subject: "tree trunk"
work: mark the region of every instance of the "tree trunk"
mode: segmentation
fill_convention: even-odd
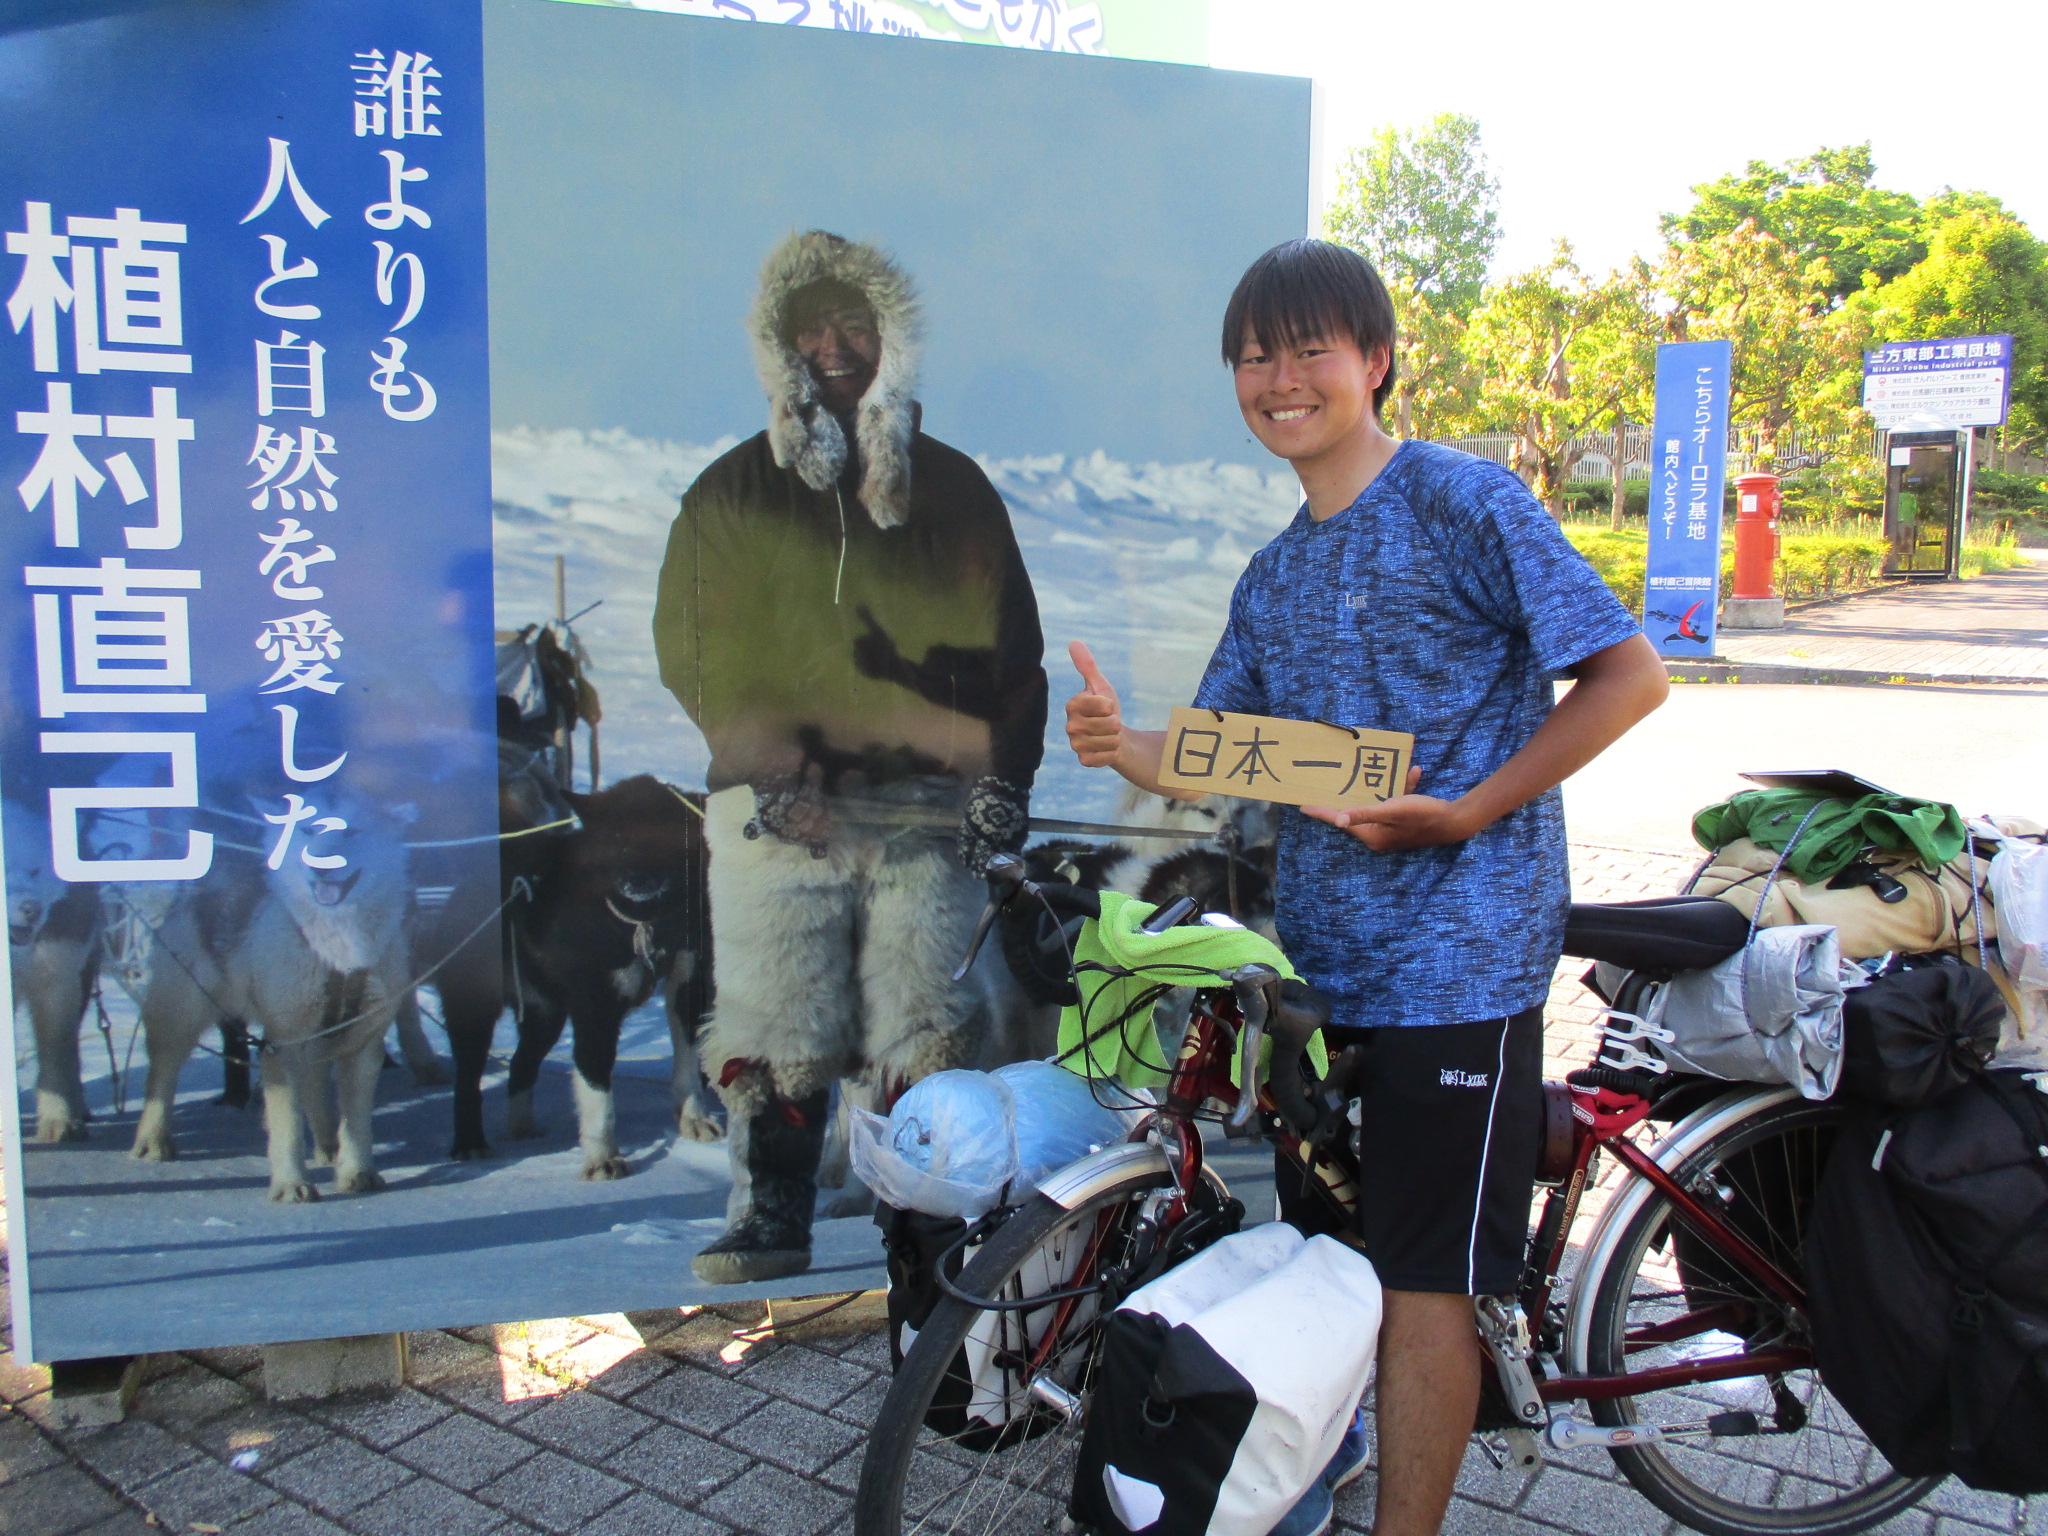
[[[1619,530],[1624,527],[1626,444],[1626,420],[1624,412],[1617,410],[1614,422],[1613,449],[1611,455],[1611,490],[1610,529]]]
[[[1404,385],[1397,388],[1396,398],[1397,402],[1396,436],[1403,440],[1410,438],[1412,389]]]

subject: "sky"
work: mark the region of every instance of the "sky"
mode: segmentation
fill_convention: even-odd
[[[495,0],[486,7],[486,85],[496,101],[488,143],[494,422],[501,427],[608,429],[694,445],[761,431],[767,416],[744,325],[764,255],[790,231],[820,226],[891,250],[923,290],[928,335],[922,392],[927,431],[960,449],[994,457],[1102,452],[1126,462],[1263,461],[1242,423],[1217,352],[1217,323],[1234,281],[1253,255],[1305,228],[1310,111],[1303,82],[1136,61],[1081,58],[523,0]]]
[[[1563,236],[1595,274],[1658,246],[1657,215],[1685,208],[1691,186],[1743,168],[1752,158],[1777,163],[1822,147],[1872,141],[1880,184],[1925,196],[1947,185],[1990,191],[2048,237],[2048,175],[2041,163],[2038,70],[2048,47],[2048,9],[2037,0],[1950,0],[1938,6],[1883,0],[1724,0],[1714,5],[1660,5],[1639,0],[1463,0],[1432,6],[1371,0],[1210,0],[1213,66],[1315,77],[1321,89],[1323,187],[1331,190],[1342,151],[1387,123],[1414,126],[1445,110],[1474,115],[1503,188],[1497,276],[1538,265]]]

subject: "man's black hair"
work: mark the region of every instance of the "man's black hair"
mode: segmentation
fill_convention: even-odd
[[[1391,297],[1372,264],[1346,246],[1318,239],[1297,239],[1278,245],[1257,258],[1244,273],[1228,303],[1222,329],[1222,357],[1227,367],[1237,364],[1248,331],[1262,348],[1298,345],[1318,337],[1352,337],[1368,360],[1375,346],[1387,348],[1387,372],[1372,394],[1376,416],[1395,386],[1395,319]]]

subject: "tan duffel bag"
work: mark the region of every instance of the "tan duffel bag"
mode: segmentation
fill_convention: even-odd
[[[2000,1065],[2040,1064],[2048,1068],[2048,1016],[2037,998],[2022,999],[1999,962],[1995,906],[1988,885],[1990,850],[1975,845],[1973,900],[1971,850],[1931,875],[1913,856],[1874,852],[1869,859],[1881,872],[1904,885],[1908,894],[1896,903],[1883,902],[1868,884],[1839,890],[1799,881],[1783,873],[1770,880],[1780,856],[1742,837],[1715,851],[1691,885],[1691,893],[1717,897],[1754,918],[1760,896],[1764,906],[1758,927],[1822,923],[1836,928],[1842,956],[1862,960],[1890,953],[1954,952],[1969,964],[1980,964],[1979,919],[1984,930],[1981,962],[2006,998],[2008,1014],[1999,1054]],[[2041,825],[2019,816],[1987,817],[2007,836],[2041,838]]]

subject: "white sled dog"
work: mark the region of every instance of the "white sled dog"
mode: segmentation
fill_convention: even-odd
[[[28,1008],[37,1054],[35,1141],[54,1142],[85,1139],[87,1115],[81,1083],[79,1035],[100,955],[101,925],[99,894],[95,887],[71,885],[57,878],[51,866],[48,820],[10,798],[3,802],[10,968],[16,1005]]]
[[[260,1046],[272,1200],[297,1203],[319,1198],[307,1175],[306,1128],[319,1160],[333,1163],[337,1191],[360,1194],[383,1186],[373,1164],[371,1122],[384,1038],[411,992],[406,924],[411,894],[400,827],[390,818],[358,802],[340,809],[350,826],[305,846],[322,858],[341,853],[348,864],[331,869],[310,868],[293,847],[274,871],[250,854],[228,854],[205,879],[188,886],[130,885],[110,888],[111,899],[134,914],[145,934],[120,980],[139,1004],[149,1053],[148,1084],[132,1152],[145,1161],[172,1159],[171,1113],[180,1071],[203,1033],[224,1018],[247,1020]]]

